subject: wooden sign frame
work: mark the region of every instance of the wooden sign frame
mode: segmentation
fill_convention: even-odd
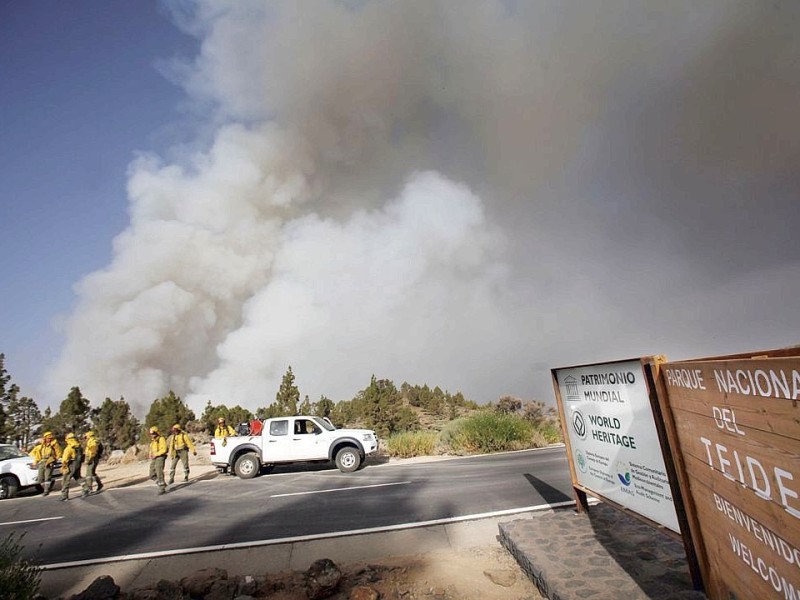
[[[647,364],[657,364],[666,360],[663,356],[649,356],[601,363],[595,363],[550,369],[563,433],[568,455],[574,493],[580,510],[586,509],[586,495],[595,497],[637,517],[657,528],[662,528],[675,536],[680,535],[665,524],[627,507],[628,503],[618,501],[608,495],[581,482],[576,470],[575,459],[575,450],[570,431],[572,420],[565,405],[573,403],[568,399],[563,398],[559,373],[566,373],[564,386],[572,386],[570,379],[575,377],[569,373],[587,373],[597,369],[611,371],[625,365],[636,364],[641,381],[636,383],[637,389],[646,394],[646,398],[621,398],[618,405],[614,405],[614,399],[609,402],[598,399],[593,412],[600,414],[600,419],[607,419],[603,415],[611,415],[615,407],[626,403],[639,402],[648,407],[649,413],[645,416],[652,420],[652,424],[646,422],[645,427],[653,427],[657,438],[658,449],[648,448],[649,452],[660,453],[660,457],[669,459],[671,455],[665,445],[666,441],[657,426],[659,420],[653,412],[653,407],[658,407],[658,403],[653,401],[655,394],[651,381],[647,379],[646,370]],[[588,379],[588,383],[574,382],[574,394],[597,394],[589,390],[598,389],[598,385],[592,383],[598,376],[589,374],[579,376]],[[599,389],[612,389],[620,387],[615,378],[608,388],[600,385]],[[597,419],[597,416],[590,415],[587,417]],[[598,425],[598,429],[608,429]],[[576,396],[572,395],[572,400],[576,400]],[[592,425],[586,424],[589,429]]]
[[[670,451],[675,464],[689,531],[701,577],[707,594],[714,600],[754,598],[800,598],[800,467],[800,409],[797,401],[800,372],[800,347],[795,347],[657,364],[654,373],[658,400]]]
[[[658,370],[660,365],[667,361],[663,355],[655,355],[603,363],[596,363],[551,369],[552,380],[564,439],[568,457],[568,461],[577,510],[581,512],[588,511],[588,495],[661,531],[683,543],[694,588],[699,590],[703,589],[702,571],[696,553],[689,520],[682,502],[682,492],[677,471],[669,447],[670,437],[661,414],[662,410],[658,395]],[[662,459],[679,531],[675,531],[663,523],[653,519],[580,482],[576,471],[575,458],[576,453],[572,443],[569,429],[571,422],[566,409],[558,374],[565,371],[590,368],[610,367],[625,364],[637,363],[642,374],[646,394],[659,451]]]

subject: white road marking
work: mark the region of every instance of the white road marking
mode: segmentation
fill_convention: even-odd
[[[576,503],[570,500],[556,503],[531,506],[520,508],[467,515],[457,517],[379,527],[334,532],[322,534],[298,536],[198,547],[117,556],[77,561],[39,565],[42,570],[51,570],[144,559],[152,559],[170,556],[176,556],[206,552],[210,552],[293,543],[377,533],[449,524],[502,516],[506,516],[528,512],[535,512],[571,506]]]
[[[416,461],[413,459],[401,459],[395,462],[387,462],[379,464],[373,464],[368,462],[367,465],[370,470],[377,468],[405,467],[430,464],[434,463],[488,457],[494,457],[507,454],[534,453],[541,453],[548,450],[559,450],[565,448],[565,444],[559,443],[542,447],[527,449],[510,451],[496,452],[487,454],[456,456],[445,456],[423,457],[423,460]],[[326,474],[337,475],[347,475],[335,469],[329,471],[325,471]]]
[[[25,520],[9,522],[0,522],[0,526],[13,525],[38,522],[44,521],[55,520],[65,518],[62,516],[58,516],[56,517],[41,518],[37,519]]]
[[[400,482],[396,482],[352,487],[321,490],[316,490],[300,492],[270,495],[270,498],[274,498],[294,496],[307,495],[343,491],[344,491],[391,486],[408,484],[413,483],[410,481],[404,481]]]

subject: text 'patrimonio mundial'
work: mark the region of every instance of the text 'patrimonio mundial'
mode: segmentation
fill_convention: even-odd
[[[629,371],[623,372],[610,372],[598,374],[587,374],[581,375],[581,385],[618,385],[634,384],[636,380],[634,372]]]

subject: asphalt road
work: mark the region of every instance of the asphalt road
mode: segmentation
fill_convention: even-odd
[[[44,564],[49,564],[230,545],[394,526],[411,526],[424,522],[572,501],[570,476],[563,447],[422,463],[369,466],[348,475],[331,469],[298,471],[284,468],[282,472],[245,480],[224,475],[175,487],[170,493],[158,497],[152,484],[106,490],[100,494],[59,503],[51,497],[22,498],[0,502],[0,536],[9,530],[26,533],[23,542],[27,555],[34,555]]]

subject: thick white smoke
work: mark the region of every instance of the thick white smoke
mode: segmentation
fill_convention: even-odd
[[[432,173],[413,174],[398,198],[377,211],[358,211],[344,223],[312,215],[286,223],[272,268],[270,281],[243,305],[243,323],[222,342],[216,350],[221,362],[213,372],[190,382],[194,395],[251,399],[258,403],[275,396],[276,384],[290,360],[306,388],[354,395],[354,384],[365,386],[371,373],[415,374],[429,372],[457,381],[461,365],[453,362],[451,345],[456,342],[478,349],[485,339],[487,325],[497,318],[505,277],[504,270],[494,262],[497,244],[485,219],[480,201],[466,189]]]
[[[192,64],[174,65],[171,74],[208,118],[193,144],[173,148],[168,159],[144,154],[131,165],[129,179],[131,225],[115,239],[113,262],[77,285],[79,303],[67,326],[67,343],[49,381],[53,398],[77,383],[91,400],[123,395],[140,410],[171,388],[200,409],[206,400],[252,408],[270,403],[289,364],[304,395],[349,398],[376,376],[446,387],[483,403],[505,393],[549,399],[549,367],[662,352],[675,358],[787,344],[798,315],[784,307],[784,295],[800,293],[800,257],[792,233],[800,220],[796,201],[800,123],[793,117],[800,95],[797,61],[800,11],[793,3],[776,3],[767,10],[747,3],[600,3],[424,2],[199,2],[189,14],[175,10],[176,23],[202,40],[201,52]],[[770,319],[761,319],[756,302],[771,308]]]

